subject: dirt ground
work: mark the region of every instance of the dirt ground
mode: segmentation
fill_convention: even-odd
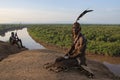
[[[0,61],[3,60],[3,59],[8,57],[9,55],[17,53],[23,51],[28,49],[26,48],[22,48],[20,49],[16,46],[18,45],[11,45],[7,42],[0,41]]]
[[[8,45],[6,43],[2,43],[0,41],[0,56],[4,54],[2,53],[9,54],[7,53],[11,54],[9,55],[0,61],[0,80],[90,80],[86,75],[81,73],[78,69],[73,69],[66,72],[61,72],[57,73],[49,71],[43,68],[43,65],[46,63],[50,62],[54,62],[54,61],[57,57],[65,55],[63,53],[50,50],[46,49],[38,50],[31,50],[21,51],[14,47],[15,48],[7,49],[6,45],[7,47]],[[120,79],[115,77],[113,73],[112,73],[101,63],[96,61],[88,60],[87,61],[88,67],[94,72],[95,76],[95,78],[91,80],[119,80],[120,80]],[[4,44],[4,48],[3,45],[3,44]],[[13,49],[13,53],[12,51]],[[16,51],[16,55],[15,53]]]

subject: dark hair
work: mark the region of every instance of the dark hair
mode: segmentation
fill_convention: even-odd
[[[14,32],[11,32],[11,35],[14,35]]]
[[[74,42],[74,36],[78,34],[79,31],[81,31],[81,27],[79,23],[77,22],[76,21],[73,25],[72,30],[72,38]],[[76,29],[77,29],[77,34],[73,32],[73,28]]]
[[[79,23],[77,22],[76,21],[73,25],[77,28],[79,28],[81,31],[81,27]]]

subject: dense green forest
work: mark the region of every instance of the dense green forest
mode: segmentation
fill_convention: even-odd
[[[20,27],[22,25],[16,24],[0,24],[0,30],[2,30],[14,28]]]
[[[120,56],[120,25],[95,25],[89,24],[91,25],[86,24],[88,25],[81,25],[82,27],[82,33],[86,36],[87,40],[87,52],[98,54],[108,55],[113,56]],[[70,48],[72,42],[71,39],[71,31],[72,25],[70,24],[48,24],[42,25],[42,24],[40,25],[29,25],[30,27],[29,26],[28,30],[30,34],[33,38],[44,42],[49,44],[53,44],[63,48]]]
[[[8,30],[19,29],[25,27],[25,25],[17,24],[0,24],[0,33],[6,32]]]

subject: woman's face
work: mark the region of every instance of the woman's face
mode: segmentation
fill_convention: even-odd
[[[79,27],[78,27],[75,25],[73,25],[72,30],[73,33],[76,34],[79,32]]]

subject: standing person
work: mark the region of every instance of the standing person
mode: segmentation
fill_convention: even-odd
[[[19,48],[24,48],[24,45],[23,47],[21,39],[19,39],[17,33],[15,35],[14,32],[11,32],[11,35],[9,39],[10,44],[12,45],[16,44],[18,47]]]

